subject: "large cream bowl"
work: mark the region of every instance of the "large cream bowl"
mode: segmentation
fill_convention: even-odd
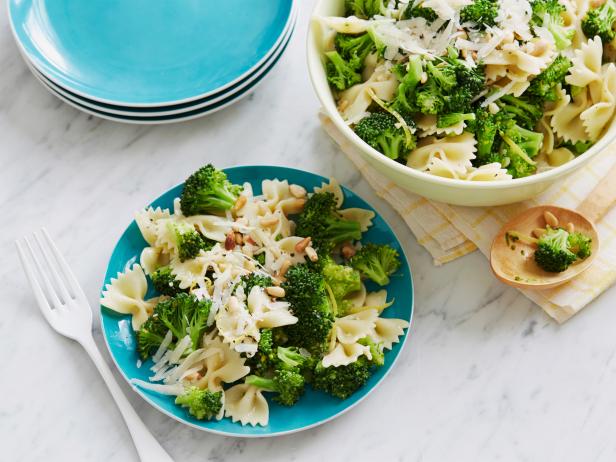
[[[484,206],[508,204],[528,199],[538,195],[556,182],[561,181],[585,164],[610,143],[616,135],[616,126],[613,121],[606,134],[584,154],[561,166],[526,178],[502,181],[466,181],[439,177],[413,169],[388,158],[361,140],[345,122],[338,113],[332,92],[328,84],[324,68],[322,29],[320,25],[313,19],[308,36],[307,51],[308,67],[313,86],[325,112],[344,136],[356,147],[366,162],[381,173],[406,189],[430,199],[452,204],[468,206]],[[344,0],[319,0],[312,16],[342,16]]]

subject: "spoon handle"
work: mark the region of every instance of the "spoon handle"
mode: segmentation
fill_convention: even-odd
[[[578,206],[577,210],[581,212],[592,222],[596,222],[600,220],[616,201],[616,162],[607,174],[595,187],[584,201]]]

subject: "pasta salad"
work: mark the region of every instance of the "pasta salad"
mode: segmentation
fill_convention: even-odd
[[[344,194],[335,179],[309,193],[303,186],[276,179],[262,181],[262,194],[255,194],[249,182],[239,186],[229,182],[225,173],[207,164],[187,178],[181,196],[175,199],[173,210],[150,207],[137,213],[135,220],[148,246],[143,249],[138,263],[109,281],[103,292],[100,304],[119,313],[131,315],[140,367],[150,367],[152,374],[148,381],[132,379],[137,386],[175,397],[175,402],[197,419],[231,419],[244,425],[268,425],[269,414],[268,395],[279,404],[291,407],[300,399],[307,385],[344,400],[365,384],[374,370],[383,365],[385,352],[398,342],[409,322],[380,316],[394,301],[388,300],[386,287],[400,266],[398,251],[386,244],[361,243],[362,235],[372,225],[373,211],[356,208],[343,208]],[[157,297],[147,298],[148,286],[155,288]],[[380,289],[370,292],[366,287],[367,280]]]
[[[470,181],[494,181],[521,178],[559,166],[584,153],[605,133],[613,118],[616,94],[616,67],[613,62],[616,13],[615,0],[351,0],[345,0],[344,16],[315,18],[321,26],[326,74],[341,116],[361,139],[382,154],[407,166],[433,175]]]

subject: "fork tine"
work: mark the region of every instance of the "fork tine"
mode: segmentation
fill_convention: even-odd
[[[56,287],[60,292],[61,296],[65,303],[72,298],[68,291],[64,282],[61,278],[58,272],[58,264],[54,264],[54,259],[52,258],[48,248],[49,246],[44,244],[36,231],[34,237],[40,249],[44,259],[55,283]]]
[[[77,279],[72,271],[70,267],[57,247],[45,228],[42,228],[41,231],[53,253],[58,264],[65,277],[65,279],[68,283],[70,288],[75,296],[75,297],[79,296],[85,299],[85,295]]]
[[[35,270],[33,271],[39,275],[38,281],[40,285],[40,280],[42,279],[45,290],[48,296],[47,300],[51,302],[55,309],[59,309],[63,304],[59,298],[50,281],[48,276],[48,272],[53,272],[53,269],[47,271],[41,262],[35,251],[28,238],[24,237],[24,241],[30,253],[31,257],[34,262],[35,266],[34,265]]]
[[[21,242],[17,241],[15,242],[24,271],[29,281],[35,297],[38,303],[41,312],[48,322],[51,324],[53,323],[52,315],[52,310],[36,277],[32,264],[27,257]]]

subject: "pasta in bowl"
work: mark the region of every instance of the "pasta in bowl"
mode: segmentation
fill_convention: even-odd
[[[616,66],[614,62],[613,31],[601,29],[597,17],[616,17],[616,8],[611,3],[596,8],[614,8],[614,15],[602,15],[587,3],[564,0],[501,0],[351,1],[321,0],[316,7],[308,40],[308,63],[312,82],[326,114],[338,130],[369,165],[407,189],[429,198],[454,204],[477,206],[505,204],[530,198],[580,167],[603,149],[616,136],[613,122],[616,92]]]
[[[279,167],[237,167],[219,171],[208,165],[137,213],[118,243],[109,263],[101,298],[101,324],[109,350],[120,371],[142,397],[164,413],[184,423],[207,431],[234,436],[270,436],[302,430],[332,419],[361,401],[389,372],[405,341],[414,306],[411,275],[400,244],[387,224],[366,202],[333,180],[298,170]],[[224,183],[213,203],[196,185],[206,177]]]

